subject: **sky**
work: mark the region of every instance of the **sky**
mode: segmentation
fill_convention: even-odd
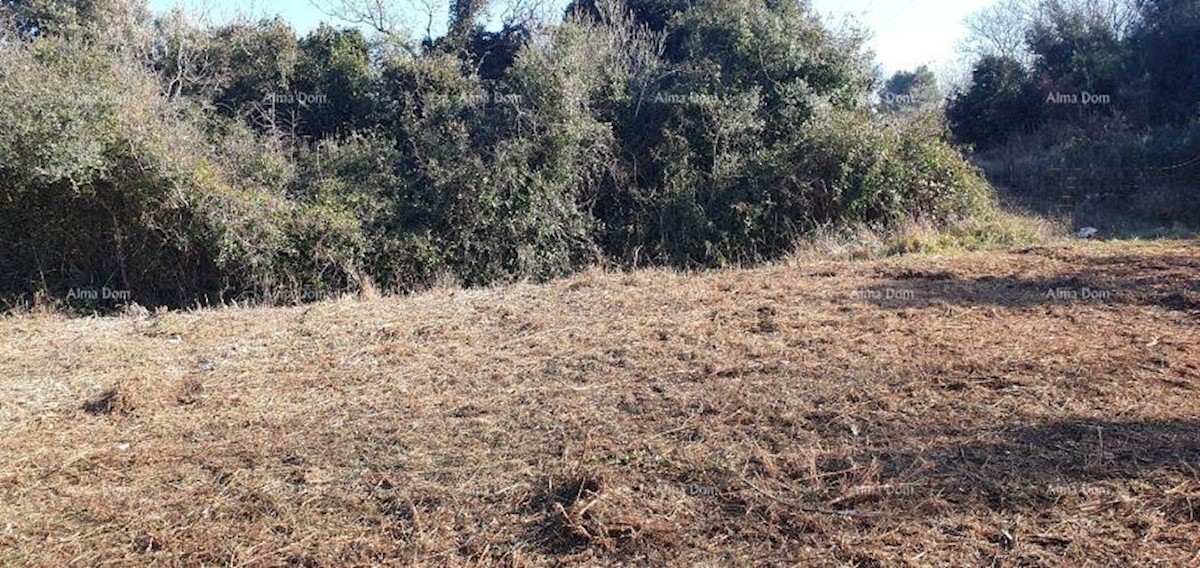
[[[871,43],[877,60],[887,74],[901,70],[910,70],[924,64],[936,69],[952,66],[957,60],[956,43],[966,34],[962,22],[967,16],[995,3],[995,0],[813,0],[814,8],[832,24],[841,21],[848,16],[854,17],[874,34]]]
[[[994,0],[812,0],[815,9],[833,25],[853,17],[873,33],[871,45],[885,75],[900,70],[911,70],[922,64],[928,64],[937,71],[948,72],[958,59],[954,46],[965,32],[961,22],[966,16],[994,2]],[[256,17],[281,13],[301,34],[315,28],[320,22],[333,20],[307,0],[150,0],[151,9],[162,12],[182,2],[187,7],[207,6],[212,17],[220,22],[242,11]],[[420,0],[413,0],[413,5],[422,5]]]

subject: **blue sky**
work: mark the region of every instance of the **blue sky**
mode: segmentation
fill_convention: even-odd
[[[936,69],[951,66],[956,59],[955,44],[963,33],[962,21],[964,17],[992,3],[995,0],[813,0],[814,7],[833,24],[854,16],[874,34],[872,46],[885,72],[914,68],[922,64],[929,64]],[[332,20],[307,0],[150,0],[151,7],[157,11],[166,10],[181,2],[189,8],[207,6],[212,17],[219,22],[241,12],[256,17],[281,14],[303,33],[315,27],[322,21]],[[439,2],[439,20],[443,19],[445,0]],[[413,0],[412,5],[422,5],[420,0]]]

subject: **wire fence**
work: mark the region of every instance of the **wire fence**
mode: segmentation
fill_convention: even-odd
[[[1118,163],[1096,163],[1085,167],[1066,165],[1060,160],[1023,159],[1019,161],[998,161],[985,165],[984,169],[990,181],[1022,197],[1035,198],[1054,213],[1069,214],[1078,209],[1099,207],[1118,208],[1137,195],[1154,190],[1170,189],[1179,194],[1192,194],[1200,201],[1200,155],[1190,159],[1160,166],[1134,166]]]

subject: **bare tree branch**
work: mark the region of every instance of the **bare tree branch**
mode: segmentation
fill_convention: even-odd
[[[433,15],[433,4],[437,0],[407,0],[403,2],[393,2],[385,0],[309,0],[310,4],[326,15],[353,24],[366,26],[379,33],[409,54],[414,56],[419,53],[413,38],[412,23],[402,15],[405,11],[402,7],[414,8],[413,3],[422,3],[422,12],[428,16],[427,35],[432,27]]]
[[[968,16],[964,22],[968,34],[958,47],[960,51],[975,57],[982,57],[991,55],[1007,57],[1027,63],[1033,58],[1026,45],[1026,32],[1033,24],[1040,10],[1038,0],[1001,0],[994,5]]]

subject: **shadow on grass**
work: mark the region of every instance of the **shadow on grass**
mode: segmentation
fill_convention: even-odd
[[[1044,277],[1004,276],[989,275],[965,278],[946,273],[895,272],[883,274],[893,282],[863,290],[858,296],[881,307],[928,307],[944,305],[1024,307],[1089,304],[1137,305],[1152,306],[1187,312],[1200,312],[1200,257],[1180,255],[1146,256],[1115,255],[1095,258],[1080,258],[1074,261],[1085,266],[1062,274]]]
[[[881,485],[885,487],[906,487],[910,490],[888,498],[902,509],[919,512],[921,503],[933,497],[969,509],[985,508],[1003,512],[1026,511],[1067,501],[1117,500],[1121,487],[1137,483],[1142,497],[1158,498],[1162,503],[1148,503],[1183,522],[1195,522],[1200,515],[1200,505],[1180,504],[1169,491],[1183,480],[1195,481],[1200,469],[1200,419],[1171,419],[1133,422],[1071,420],[1029,425],[1009,424],[970,433],[974,440],[913,450],[858,456],[859,461],[877,460],[882,464]],[[1157,486],[1159,490],[1147,491],[1146,486]]]
[[[984,440],[933,448],[909,454],[897,454],[892,461],[893,473],[905,471],[918,461],[932,465],[931,473],[952,474],[956,477],[971,478],[984,474],[997,478],[1009,478],[1021,481],[1043,481],[1066,478],[1083,481],[1137,476],[1140,471],[1164,468],[1193,472],[1200,466],[1200,420],[1162,420],[1135,422],[1071,420],[1032,425],[1004,425],[976,433]]]

